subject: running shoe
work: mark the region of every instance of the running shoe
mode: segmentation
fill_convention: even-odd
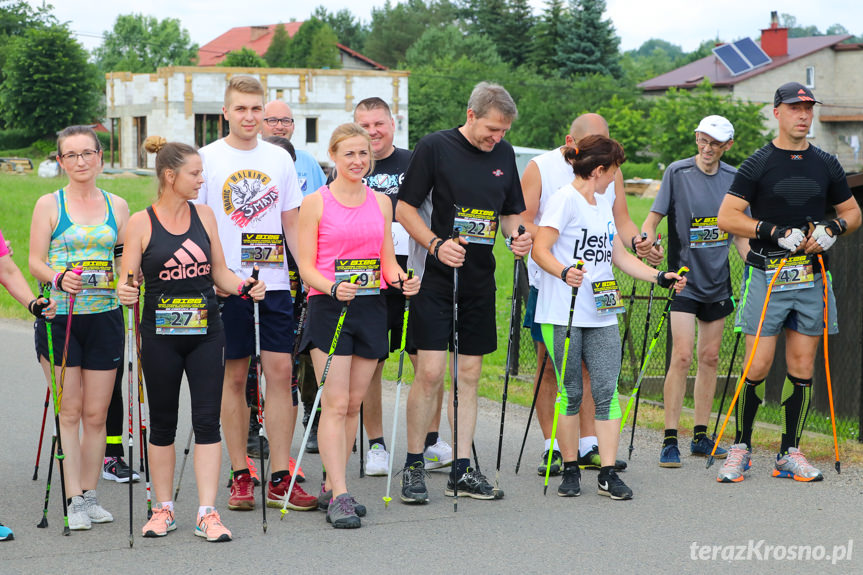
[[[122,457],[105,457],[103,463],[102,478],[120,483],[127,483],[131,474],[132,481],[136,483],[140,481],[140,475],[128,466]]]
[[[167,535],[167,533],[176,529],[176,525],[173,511],[158,505],[153,507],[153,515],[142,529],[142,533],[143,537],[162,537]]]
[[[727,454],[727,458],[720,469],[717,478],[717,482],[730,483],[736,483],[744,480],[744,473],[750,469],[751,452],[745,443],[733,444]]]
[[[778,455],[772,475],[773,477],[784,478],[789,478],[802,482],[819,481],[823,480],[823,476],[820,471],[809,463],[801,451],[797,448],[793,447],[789,447],[788,452],[784,455]]]
[[[716,446],[715,453],[713,452],[715,442],[704,434],[698,441],[692,440],[690,444],[690,453],[694,456],[701,456],[708,457],[713,453],[715,459],[723,459],[727,457],[728,451],[720,447]]]
[[[239,477],[235,476],[232,481],[228,506],[229,510],[249,511],[255,509],[254,490],[253,482],[250,474],[240,474]]]
[[[199,517],[195,530],[195,535],[204,538],[210,542],[224,542],[232,540],[232,534],[222,523],[218,512],[213,507],[208,507],[206,512],[203,516]]]
[[[96,490],[86,490],[82,496],[86,506],[86,510],[92,524],[93,523],[107,523],[113,521],[113,516],[98,503],[98,498]]]
[[[262,426],[255,420],[251,420],[249,427],[249,433],[247,443],[247,456],[260,461],[260,443],[259,430]],[[267,438],[263,436],[264,454],[264,459],[269,458],[269,443]]]
[[[427,471],[451,466],[453,459],[453,451],[451,446],[440,438],[436,443],[424,449],[424,467]]]
[[[578,460],[578,464],[581,469],[601,469],[601,461],[599,453],[598,446],[594,445],[590,451],[583,456],[579,455]],[[614,466],[615,471],[624,471],[627,467],[627,462],[622,460],[616,460]]]
[[[661,451],[659,461],[659,466],[665,468],[681,468],[680,453],[677,443],[672,444],[664,445]]]
[[[67,513],[68,517],[68,522],[70,530],[87,530],[91,529],[91,520],[87,512],[87,505],[82,495],[71,497],[71,503],[68,507]]]
[[[557,492],[560,497],[576,497],[581,494],[580,483],[581,474],[578,465],[563,470],[563,478]]]
[[[316,497],[304,491],[299,484],[295,482],[289,498],[286,493],[291,481],[290,476],[285,476],[279,484],[274,486],[272,482],[268,482],[267,497],[267,506],[273,508],[282,508],[286,499],[288,500],[286,508],[301,511],[308,511],[317,509],[318,502]]]
[[[401,498],[402,502],[411,504],[418,503],[428,503],[429,495],[425,482],[425,478],[427,474],[422,462],[418,462],[409,467],[405,467],[402,471]]]
[[[352,498],[349,493],[344,493],[332,499],[332,501],[327,508],[326,521],[332,524],[334,528],[350,529],[361,527],[361,520],[356,512]]]
[[[601,471],[598,477],[598,494],[609,497],[613,500],[628,500],[633,498],[633,491],[619,478],[616,471],[612,469],[605,474]]]
[[[321,486],[321,491],[317,499],[318,503],[318,508],[324,511],[327,510],[332,499],[332,490],[325,490],[324,483]],[[355,498],[351,497],[357,515],[360,517],[365,517],[367,512],[366,507],[362,504],[358,503]]]
[[[0,523],[0,541],[14,540],[14,535],[11,529]]]
[[[495,490],[483,474],[469,467],[466,472],[458,479],[458,496],[465,496],[481,500],[502,499],[504,495],[502,490]],[[453,482],[452,475],[450,475],[445,491],[445,496],[455,496],[455,486]]]
[[[554,450],[552,456],[549,474],[551,476],[558,476],[563,468],[563,460],[561,452],[557,450]],[[549,450],[545,450],[542,456],[541,462],[537,469],[538,476],[546,476],[546,469],[548,461]]]
[[[261,485],[260,478],[257,467],[254,460],[247,455],[246,462],[248,470],[253,482],[256,487]]]
[[[367,457],[365,463],[365,474],[371,476],[387,476],[389,468],[389,455],[382,444],[375,443],[367,453]]]
[[[296,469],[296,461],[293,457],[289,457],[289,471],[292,476],[296,473],[297,474],[296,483],[305,483],[305,476],[302,468]]]

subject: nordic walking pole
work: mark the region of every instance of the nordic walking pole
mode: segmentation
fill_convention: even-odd
[[[38,471],[44,434],[45,426],[49,404],[51,391],[50,386],[46,386],[46,394],[44,402],[42,422],[37,451],[36,461],[32,480],[36,481],[38,478]]]
[[[628,304],[626,308],[626,314],[623,337],[621,343],[621,368],[623,364],[626,342],[629,334],[632,314],[634,309],[634,304],[636,295],[637,281],[634,277]],[[642,233],[641,236],[642,240],[647,239],[647,233]]]
[[[364,465],[364,426],[363,405],[362,402],[360,406],[359,419],[359,446],[360,468],[359,477],[362,478],[365,476]]]
[[[405,302],[402,326],[400,347],[399,354],[399,362],[396,387],[395,407],[394,408],[391,440],[390,445],[393,450],[397,436],[398,415],[400,402],[400,397],[402,385],[403,369],[406,344],[406,337],[408,326],[410,303],[410,298],[406,297]],[[393,466],[394,457],[390,457],[389,460],[386,495],[382,498],[387,509],[392,499],[390,494]],[[413,278],[414,270],[410,268],[407,272],[407,281]]]
[[[736,335],[735,342],[726,378],[725,380],[723,392],[719,408],[717,412],[717,416],[713,432],[711,437],[712,441],[715,441],[720,417],[724,407],[724,403],[726,396],[730,379],[734,364],[738,347],[742,334],[742,330],[737,330]]]
[[[763,306],[750,355],[736,387],[735,393],[731,401],[728,411],[721,427],[713,449],[708,457],[706,464],[706,468],[710,468],[714,462],[715,458],[715,453],[731,415],[736,405],[738,398],[753,361],[760,339],[772,288],[786,262],[791,253],[787,253],[781,260],[768,285]]]
[[[190,451],[193,433],[193,429],[190,428],[186,444],[184,451],[184,455],[177,484],[175,491],[174,497],[174,501],[177,501],[180,489],[183,476],[184,470],[188,457]]]
[[[829,364],[828,337],[828,319],[829,315],[827,274],[822,254],[818,253],[818,258],[822,275],[824,310],[823,314],[824,320],[823,341],[826,379],[834,443],[835,461],[835,469],[837,474],[841,473],[841,464],[839,454],[832,389],[831,375]]]
[[[572,286],[571,291],[571,300],[563,353],[562,364],[558,386],[557,396],[555,402],[555,407],[552,430],[550,440],[551,447],[554,446],[561,401],[561,389],[564,384],[564,379],[570,342],[570,338],[572,323],[578,288]],[[550,472],[553,449],[549,448],[544,483],[543,496],[547,494],[548,483]],[[584,261],[578,260],[575,265],[575,269],[580,270],[584,267]],[[576,254],[579,245],[576,242]]]
[[[451,471],[453,480],[454,512],[458,511],[458,479],[457,475],[458,461],[458,267],[453,267],[453,365],[451,376],[452,380],[453,416],[453,447],[456,459],[454,467]],[[454,228],[452,239],[456,245],[460,245],[460,228]]]
[[[527,422],[517,462],[515,468],[515,474],[518,474],[531,423],[533,415],[536,405],[544,371],[548,360],[548,352],[546,351],[544,355],[542,363],[540,367],[539,376],[536,384]]]
[[[638,397],[640,386],[646,371],[653,350],[657,342],[661,335],[664,324],[669,314],[672,301],[675,293],[672,285],[670,294],[667,299],[665,308],[655,331],[643,362],[633,390],[627,403],[626,409],[622,418],[620,431],[622,432],[629,415],[630,410]],[[676,273],[682,277],[690,270],[684,266]],[[632,438],[629,453],[631,458],[632,448]],[[637,421],[634,416],[633,425],[634,429]]]
[[[264,398],[265,392],[264,388],[265,382],[262,374],[261,357],[260,332],[259,304],[256,300],[253,304],[254,317],[255,352],[257,387],[257,414],[260,462],[262,487],[261,492],[262,520],[262,529],[265,534],[268,526],[266,517],[267,497],[267,484],[264,451]],[[259,266],[255,265],[252,272],[251,277],[257,282],[259,275]],[[248,292],[253,284],[246,284],[242,291],[241,297],[248,298]],[[287,499],[292,491],[288,491]]]
[[[141,443],[141,450],[142,466],[141,471],[145,472],[145,480],[147,499],[147,516],[149,520],[152,516],[152,501],[150,479],[150,475],[147,439],[148,435],[147,431],[145,398],[144,381],[141,355],[140,307],[137,302],[134,307],[136,348],[137,354],[138,380],[138,403],[139,425],[139,439]]]
[[[333,339],[330,346],[326,362],[321,376],[321,380],[316,393],[310,413],[314,414],[319,406],[323,389],[332,359],[335,353],[342,328],[348,308],[349,302],[344,302],[342,306],[334,332]],[[313,425],[308,425],[305,430],[298,455],[296,460],[295,469],[301,468],[301,463],[311,431]],[[286,497],[282,507],[280,520],[284,520],[284,518],[288,512],[287,508],[289,497]],[[291,494],[298,474],[296,473],[291,475],[291,481],[287,493]],[[349,281],[353,284],[358,278],[358,276],[352,276]]]
[[[127,313],[128,377],[128,416],[129,420],[128,435],[128,453],[130,473],[129,482],[129,542],[130,548],[133,547],[133,483],[131,475],[134,469],[133,460],[134,453],[133,448],[134,439],[133,420],[134,379],[133,358],[136,352],[135,341],[135,325],[134,306],[128,306]],[[129,270],[126,284],[129,286],[134,286],[134,272]]]
[[[643,365],[646,352],[647,339],[649,331],[652,307],[654,299],[655,283],[651,283],[650,286],[646,318],[645,329],[643,338],[641,360]],[[640,385],[635,393],[635,403],[634,422],[637,421],[638,409],[640,401],[640,387]],[[628,450],[628,460],[631,460],[631,456],[633,448],[635,429],[635,424],[632,425],[630,443]],[[658,234],[656,240],[653,244],[654,247],[661,244],[661,234]]]
[[[505,419],[505,413],[509,381],[512,362],[514,334],[513,336],[513,330],[518,329],[516,316],[517,308],[518,287],[520,266],[522,259],[520,256],[514,256],[513,286],[511,302],[511,308],[508,345],[501,409],[501,417],[495,476],[495,492],[499,491],[499,480],[504,429]],[[520,225],[518,229],[517,236],[521,236],[525,231],[524,225]]]

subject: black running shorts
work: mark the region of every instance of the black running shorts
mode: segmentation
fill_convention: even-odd
[[[443,293],[425,289],[421,289],[419,294],[411,299],[411,318],[409,325],[415,347],[422,350],[453,350],[453,313],[454,309],[452,293]],[[484,293],[461,293],[458,305],[459,355],[484,355],[495,351],[497,347],[497,336],[495,312],[495,291],[491,290]]]
[[[357,297],[349,303],[335,352],[338,356],[356,355],[364,358],[377,360],[386,355],[387,351],[386,326],[386,304],[385,297],[380,295],[370,295]],[[327,295],[313,295],[308,300],[307,322],[299,349],[316,348],[328,353],[332,342],[336,327],[344,302],[338,301]]]

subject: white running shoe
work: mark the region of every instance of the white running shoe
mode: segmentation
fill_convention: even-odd
[[[389,454],[381,444],[375,443],[367,453],[365,465],[365,474],[371,476],[387,476],[389,468]]]
[[[425,448],[424,453],[424,469],[431,470],[451,466],[453,459],[453,454],[452,447],[440,438],[434,445]]]
[[[88,507],[86,502],[82,496],[73,496],[70,504],[67,509],[69,526],[70,530],[87,530],[91,529],[91,520],[87,512]]]
[[[113,521],[113,516],[99,504],[96,490],[89,490],[84,492],[82,496],[86,506],[87,515],[90,519],[91,523],[107,523]]]

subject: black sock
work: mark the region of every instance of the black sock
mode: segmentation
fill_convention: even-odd
[[[429,447],[437,443],[440,434],[436,431],[432,432],[428,432],[425,441],[425,448]]]
[[[598,478],[604,477],[608,477],[609,474],[614,471],[614,467],[613,465],[611,466],[602,466],[599,473]]]
[[[783,387],[781,408],[782,424],[782,433],[780,454],[786,454],[789,448],[798,446],[802,429],[810,406],[812,386],[812,379],[803,379],[787,374]]]
[[[745,443],[749,449],[752,449],[752,434],[754,423],[758,408],[761,405],[763,397],[763,384],[764,380],[754,381],[747,378],[745,381],[744,389],[739,398],[735,411],[736,427],[735,444]]]
[[[564,471],[574,468],[578,471],[579,468],[577,460],[575,461],[565,461],[564,464]]]
[[[243,468],[245,469],[237,470],[233,471],[233,475],[234,479],[238,479],[240,475],[244,474],[249,475],[251,475],[250,472],[249,468]]]
[[[289,470],[281,470],[271,474],[271,481],[274,487],[280,484],[284,480],[290,480],[291,476]]]
[[[423,453],[409,453],[409,451],[406,455],[405,468],[411,467],[417,463],[424,464]]]
[[[678,443],[677,435],[678,433],[677,429],[666,429],[663,443],[663,447],[670,445],[677,445]]]
[[[458,458],[455,465],[452,467],[455,473],[456,479],[461,478],[467,471],[470,466],[470,458]]]
[[[72,503],[72,498],[67,498],[66,500],[67,506],[70,506]]]
[[[369,449],[372,449],[375,444],[379,444],[384,448],[382,449],[386,450],[386,446],[383,437],[377,437],[379,438],[369,439]]]
[[[695,425],[693,429],[693,440],[697,442],[703,437],[706,437],[707,425]]]

